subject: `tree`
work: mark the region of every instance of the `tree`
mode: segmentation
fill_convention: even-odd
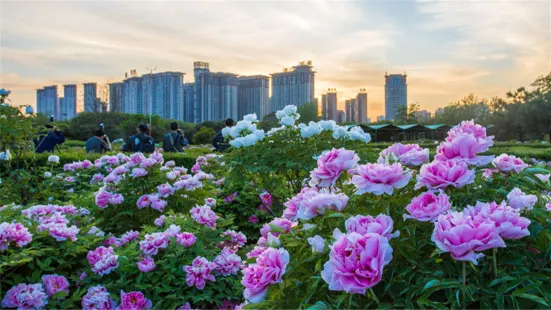
[[[207,144],[211,142],[216,133],[214,130],[208,127],[201,127],[201,129],[196,133],[195,134],[193,138],[194,144]]]
[[[301,114],[300,115],[300,122],[307,124],[311,121],[315,122],[319,120],[318,113],[318,109],[316,104],[314,103],[307,103],[297,108],[297,113]]]

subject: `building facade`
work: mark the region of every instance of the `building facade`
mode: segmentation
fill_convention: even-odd
[[[269,76],[256,75],[254,76],[242,76],[238,77],[238,119],[242,119],[244,115],[255,113],[260,121],[262,119],[268,109],[269,99]]]
[[[115,83],[110,83],[109,86],[109,111],[112,112],[124,112],[124,83],[122,82],[119,82]]]
[[[84,112],[100,112],[102,111],[100,101],[97,96],[97,83],[85,83],[84,86]]]
[[[407,75],[395,74],[385,74],[385,112],[386,120],[391,120],[395,119],[400,109],[406,107],[407,109]]]
[[[345,112],[342,110],[337,110],[337,116],[335,121],[338,123],[344,123],[346,120]]]
[[[124,85],[123,88],[124,95],[122,112],[126,113],[135,114],[144,114],[142,92],[142,85],[140,77],[135,76],[125,79],[123,82]]]
[[[346,122],[353,122],[352,108],[351,101],[352,100],[345,100],[345,118]]]
[[[195,97],[194,90],[195,83],[185,83],[183,87],[184,105],[184,117],[183,121],[192,123],[194,122],[195,100],[194,102]]]
[[[321,118],[322,120],[326,120],[328,119],[327,104],[327,96],[326,94],[322,94],[321,99]]]
[[[208,63],[198,61],[194,63],[194,75],[195,79],[194,92],[194,123],[200,123],[206,121],[217,121],[229,118],[237,119],[238,111],[238,83],[237,74],[218,72],[214,73],[210,71]]]
[[[272,86],[271,109],[267,113],[283,109],[287,105],[303,106],[306,103],[314,103],[315,81],[315,73],[311,61],[306,62],[302,62],[298,65],[280,72],[271,74],[272,80],[271,84]]]
[[[60,110],[57,89],[57,85],[53,85],[51,86],[47,86],[42,89],[37,89],[37,112],[45,115],[48,117],[53,116],[57,119],[60,119]]]
[[[337,90],[334,88],[329,88],[327,93],[326,96],[326,103],[327,119],[332,120],[338,121],[337,102]]]
[[[63,102],[60,101],[60,110],[61,108],[60,117],[61,120],[69,120],[75,117],[77,113],[77,84],[67,84],[63,86],[64,92]]]
[[[366,89],[360,89],[360,92],[357,94],[355,102],[356,110],[355,120],[354,121],[358,123],[368,123],[368,98],[367,94]]]

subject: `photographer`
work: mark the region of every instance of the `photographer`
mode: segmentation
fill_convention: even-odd
[[[111,145],[108,137],[104,132],[102,129],[98,129],[95,133],[95,136],[88,139],[85,144],[86,152],[91,153],[102,153],[105,151],[110,151],[111,149]]]
[[[50,131],[41,134],[39,139],[34,139],[35,148],[35,152],[38,153],[49,152],[53,152],[56,145],[61,144],[65,142],[65,138],[63,132],[57,130],[56,126],[48,124],[44,126]]]
[[[183,146],[184,147],[188,145],[188,140],[184,136],[182,130],[180,130],[177,122],[171,122],[170,127],[171,131],[165,134],[163,138],[163,150],[166,152],[177,152],[179,153],[184,152]]]

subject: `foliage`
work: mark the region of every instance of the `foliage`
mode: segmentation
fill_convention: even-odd
[[[216,133],[213,129],[206,127],[202,127],[194,136],[194,143],[197,144],[205,144],[210,143],[216,134]]]

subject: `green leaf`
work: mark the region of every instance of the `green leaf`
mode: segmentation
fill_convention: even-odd
[[[549,307],[549,304],[542,298],[535,295],[529,294],[523,293],[525,294],[515,295],[518,297],[523,298],[536,302],[545,306]]]
[[[334,213],[333,213],[329,215],[325,216],[325,218],[343,218],[347,217],[342,213],[338,212]]]
[[[306,309],[311,310],[315,310],[330,309],[330,307],[322,301],[318,301],[312,306]]]
[[[423,291],[428,289],[433,286],[439,284],[440,282],[439,280],[433,279],[426,283],[426,284],[423,289]]]

